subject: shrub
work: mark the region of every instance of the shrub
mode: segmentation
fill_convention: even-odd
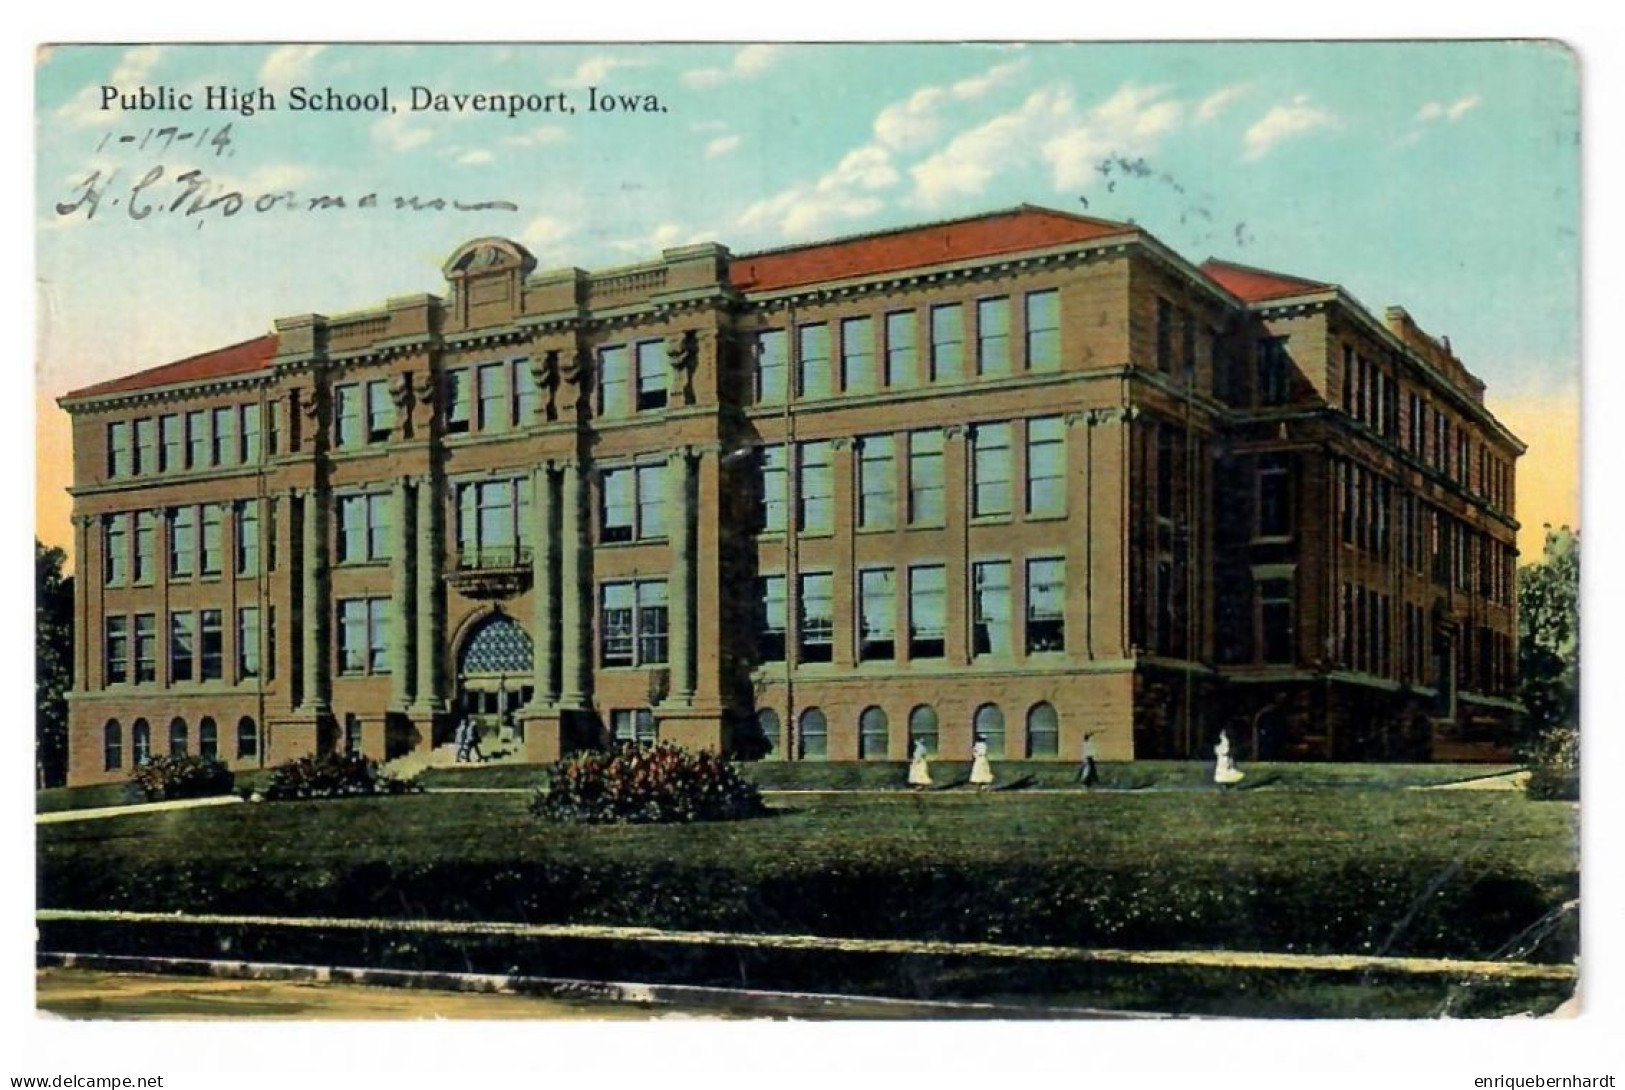
[[[358,755],[328,753],[300,757],[276,766],[263,795],[268,800],[312,799],[385,794],[391,795],[418,792],[423,789],[414,778],[402,779],[382,770],[373,759]]]
[[[234,781],[233,775],[223,763],[213,758],[159,755],[138,766],[130,778],[131,789],[147,801],[158,801],[206,797],[231,793]]]
[[[550,821],[583,824],[673,823],[736,820],[763,815],[766,811],[757,787],[740,776],[734,766],[710,751],[692,753],[666,742],[652,747],[626,746],[612,752],[586,751],[560,761],[550,768],[548,787],[538,789],[529,806],[532,814]]]
[[[1537,739],[1527,755],[1531,773],[1525,789],[1529,798],[1544,800],[1578,800],[1580,787],[1579,756],[1579,732],[1576,727],[1566,726],[1551,729]]]

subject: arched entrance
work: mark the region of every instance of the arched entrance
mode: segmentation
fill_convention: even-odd
[[[472,625],[458,656],[456,678],[456,719],[465,714],[473,716],[485,738],[502,742],[522,741],[522,727],[518,712],[531,701],[533,690],[533,651],[531,638],[512,617],[500,612],[494,612]]]

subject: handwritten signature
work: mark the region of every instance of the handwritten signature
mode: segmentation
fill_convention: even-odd
[[[156,165],[127,187],[118,182],[119,170],[93,170],[75,189],[71,199],[55,204],[56,214],[65,217],[81,214],[89,222],[103,206],[122,209],[130,221],[142,221],[157,217],[230,219],[244,213],[301,212],[310,213],[335,211],[388,209],[413,212],[468,212],[492,210],[518,212],[518,203],[506,200],[467,201],[419,194],[380,194],[376,191],[354,194],[322,194],[304,197],[291,190],[267,191],[251,195],[228,184],[214,181],[197,167],[172,174],[162,165]]]

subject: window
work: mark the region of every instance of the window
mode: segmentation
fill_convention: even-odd
[[[938,748],[939,728],[938,718],[934,708],[928,705],[919,705],[911,711],[909,719],[909,747],[911,754],[915,743],[923,743],[928,755],[935,754]]]
[[[195,627],[194,614],[190,612],[178,612],[170,614],[170,642],[169,679],[171,683],[193,680],[195,641]]]
[[[828,440],[798,444],[798,530],[810,532],[827,532],[833,529],[833,507],[832,448]]]
[[[168,514],[169,524],[169,550],[170,576],[175,577],[189,577],[194,574],[196,559],[196,508],[191,506],[170,509]]]
[[[1174,310],[1168,300],[1159,297],[1156,302],[1156,328],[1155,361],[1157,370],[1166,373],[1173,371],[1173,332]]]
[[[123,586],[128,579],[129,545],[129,516],[124,513],[104,517],[103,526],[104,566],[104,586]]]
[[[662,409],[668,404],[668,371],[663,342],[659,340],[645,340],[635,345],[636,362],[637,394],[636,408],[639,412]]]
[[[187,466],[192,469],[199,469],[208,465],[209,436],[208,415],[200,410],[186,413]]]
[[[200,681],[219,680],[223,675],[223,647],[222,614],[219,609],[199,610],[199,653]]]
[[[457,486],[458,512],[457,520],[458,564],[462,569],[504,568],[518,565],[527,559],[523,546],[526,540],[526,527],[531,496],[531,486],[528,478],[491,480],[463,483]]]
[[[859,499],[858,526],[864,529],[885,529],[894,526],[896,494],[896,474],[893,438],[889,435],[863,437],[859,442]]]
[[[879,661],[892,660],[895,656],[895,575],[891,568],[861,571],[859,576],[858,661]]]
[[[1003,757],[1005,752],[1005,723],[1002,711],[997,704],[982,704],[976,711],[973,720],[973,733],[985,742],[990,757]]]
[[[829,327],[821,323],[801,326],[798,330],[798,376],[799,396],[806,398],[828,397],[831,392],[831,369]]]
[[[976,427],[973,434],[972,495],[972,512],[974,516],[1010,515],[1012,509],[1011,494],[1011,428],[1009,424],[983,424]]]
[[[977,374],[988,376],[1007,376],[1011,370],[1010,347],[1010,309],[1008,296],[977,301]]]
[[[604,583],[600,591],[600,653],[602,666],[613,667],[661,665],[667,661],[668,639],[667,583],[663,580],[655,581]]]
[[[155,544],[158,515],[155,511],[144,510],[136,513],[135,518],[133,582],[137,585],[147,585],[153,581],[156,569],[155,560]]]
[[[758,607],[757,640],[758,660],[764,662],[780,662],[785,660],[787,622],[786,579],[785,575],[768,575],[757,578],[757,599]]]
[[[1063,515],[1066,509],[1065,480],[1065,425],[1061,417],[1040,417],[1027,421],[1026,494],[1027,515],[1039,517]]]
[[[1256,403],[1262,406],[1271,406],[1285,404],[1289,396],[1289,360],[1286,349],[1287,337],[1276,337],[1260,340],[1257,351],[1257,380]]]
[[[135,614],[134,621],[135,647],[135,670],[134,679],[136,683],[150,683],[156,681],[157,636],[155,615],[150,613]]]
[[[236,573],[241,576],[251,576],[259,573],[259,504],[257,500],[245,500],[234,505],[236,558],[235,563]]]
[[[867,317],[845,319],[841,324],[842,384],[846,392],[863,393],[874,391],[877,381],[873,320]]]
[[[661,464],[606,469],[601,476],[601,543],[613,543],[664,537],[664,498],[665,466]]]
[[[940,565],[916,565],[909,568],[909,611],[910,657],[920,659],[944,657],[946,591],[945,568]]]
[[[107,468],[108,476],[116,479],[130,476],[132,468],[131,433],[129,422],[111,422],[107,427]]]
[[[224,466],[231,465],[238,451],[236,439],[236,413],[233,407],[220,407],[213,410],[213,426],[211,440],[211,465]]]
[[[236,754],[239,759],[249,759],[258,757],[259,743],[257,728],[254,719],[245,716],[239,719],[237,730]]]
[[[809,663],[827,663],[832,661],[833,641],[833,576],[829,573],[809,573],[800,576],[800,618],[798,652],[799,661]]]
[[[241,461],[245,464],[258,464],[263,460],[261,406],[256,403],[242,406],[240,411],[241,421]]]
[[[961,378],[963,373],[963,314],[960,303],[931,307],[931,382],[952,381]]]
[[[909,433],[909,522],[916,525],[941,525],[945,520],[943,464],[944,436],[941,429]]]
[[[360,716],[353,713],[347,713],[345,719],[344,751],[346,755],[354,757],[363,755],[364,750],[364,727]]]
[[[657,727],[655,717],[650,709],[620,709],[611,711],[611,719],[613,740],[618,744],[628,744],[642,746],[653,746],[657,739]]]
[[[785,447],[781,445],[765,446],[760,450],[761,476],[761,506],[759,512],[759,525],[762,530],[768,532],[783,532],[787,524],[787,456]]]
[[[507,365],[502,363],[480,365],[476,371],[478,407],[478,429],[483,432],[501,432],[507,430],[511,411],[507,383]]]
[[[390,669],[388,632],[390,615],[390,601],[385,598],[355,598],[338,601],[339,625],[339,651],[340,671],[346,674],[387,673]]]
[[[752,740],[759,749],[760,754],[765,757],[776,751],[778,747],[781,725],[779,716],[773,709],[763,708],[758,710],[755,719],[756,736]]]
[[[1026,567],[1026,652],[1033,653],[1064,651],[1065,645],[1065,562],[1060,558],[1028,559]]]
[[[145,719],[137,719],[132,726],[131,739],[133,764],[138,766],[148,764],[151,758],[151,733],[150,726]]]
[[[827,721],[823,712],[817,708],[809,708],[801,715],[799,736],[800,748],[800,756],[805,759],[821,759],[827,757]]]
[[[260,677],[260,648],[259,609],[255,607],[244,607],[238,609],[237,628],[237,680]]]
[[[339,563],[356,563],[388,559],[390,555],[389,512],[391,498],[388,494],[378,494],[343,496],[339,500],[339,522],[338,543]]]
[[[630,395],[629,350],[624,344],[601,349],[599,355],[600,379],[600,392],[599,415],[608,418],[627,415],[631,407]]]
[[[992,655],[1007,656],[1012,652],[1011,630],[1010,565],[1009,561],[984,561],[973,564],[973,654],[980,656]]]
[[[214,719],[206,716],[200,720],[199,727],[198,755],[203,758],[212,760],[218,758],[218,728]]]
[[[135,452],[133,470],[136,475],[151,475],[159,470],[157,448],[156,421],[151,418],[143,418],[135,421],[134,429],[135,441]]]
[[[788,366],[786,334],[784,330],[767,330],[758,334],[756,344],[756,403],[761,404],[781,402],[786,398],[786,378]]]
[[[877,706],[870,706],[861,713],[859,720],[859,759],[881,760],[886,758],[889,738],[888,721],[885,711]]]
[[[111,771],[120,769],[122,765],[122,727],[116,719],[111,719],[104,726],[103,738],[104,752],[104,770]]]
[[[470,413],[472,396],[470,371],[466,368],[457,368],[444,372],[445,410],[445,430],[451,434],[468,433],[470,426]]]
[[[179,414],[166,414],[159,418],[160,468],[165,473],[177,472],[185,469],[185,442],[183,419]]]
[[[1026,297],[1026,360],[1028,368],[1035,371],[1053,371],[1060,367],[1060,335],[1059,292],[1052,290],[1029,293]]]
[[[540,403],[539,391],[529,358],[522,358],[512,362],[513,422],[517,427],[524,427],[534,423]]]
[[[222,538],[223,504],[204,504],[201,509],[201,538],[200,561],[201,573],[206,576],[219,575],[222,569]]]
[[[1259,460],[1257,471],[1258,516],[1257,535],[1262,538],[1278,538],[1292,536],[1291,476],[1289,463],[1285,455],[1262,455]]]
[[[179,717],[171,719],[168,730],[168,742],[169,754],[173,757],[183,757],[187,755],[188,743],[188,729],[184,720]]]
[[[914,311],[902,311],[886,314],[886,338],[885,381],[888,387],[911,386],[915,383],[917,360],[917,319]]]
[[[1193,315],[1187,312],[1181,315],[1181,373],[1187,378],[1193,378],[1196,364],[1196,345],[1197,339],[1196,322]]]
[[[1283,578],[1268,578],[1257,581],[1258,617],[1262,662],[1272,664],[1288,664],[1293,661],[1292,602],[1292,580]]]
[[[1059,752],[1059,724],[1056,709],[1047,702],[1040,702],[1030,709],[1027,716],[1027,756],[1036,758],[1057,756]]]
[[[334,400],[333,441],[335,447],[346,448],[360,444],[364,438],[362,427],[362,387],[358,384],[343,384],[335,387],[333,393]]]
[[[367,383],[366,389],[367,401],[366,423],[367,441],[372,443],[387,442],[395,425],[395,407],[387,380],[375,380]]]

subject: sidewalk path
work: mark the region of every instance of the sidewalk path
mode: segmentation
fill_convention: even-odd
[[[227,795],[196,799],[176,800],[64,811],[36,814],[36,824],[47,824],[117,817],[133,814],[236,804],[243,803],[243,799],[236,795]]]

